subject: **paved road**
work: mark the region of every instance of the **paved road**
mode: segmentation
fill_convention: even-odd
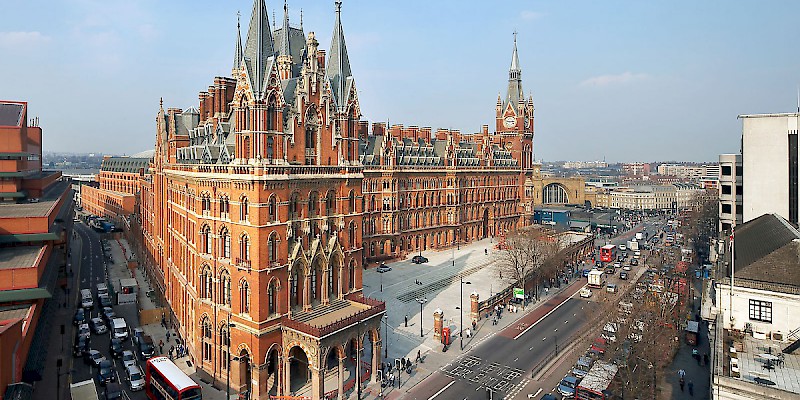
[[[583,285],[582,281],[576,281],[565,291],[524,317],[517,323],[489,338],[472,350],[446,365],[408,392],[404,398],[411,399],[428,399],[434,396],[444,399],[485,399],[487,387],[495,391],[494,398],[514,397],[531,380],[530,371],[558,346],[562,349],[565,343],[557,343],[560,337],[562,341],[582,329],[597,307],[596,303],[575,298],[571,298]]]
[[[106,265],[108,261],[104,257],[100,235],[96,232],[82,223],[76,223],[74,230],[82,239],[80,271],[78,276],[80,289],[90,289],[95,296],[95,306],[90,312],[92,317],[99,316],[100,309],[96,296],[96,284],[106,282]],[[101,396],[105,390],[96,380],[98,370],[84,362],[82,358],[71,356],[72,345],[64,350],[69,353],[64,356],[71,361],[71,380],[74,383],[94,378]],[[91,348],[99,351],[114,362],[117,379],[127,389],[127,383],[125,379],[125,371],[120,360],[110,357],[110,333],[99,335],[93,333],[91,337]],[[114,305],[113,307],[118,316],[124,316],[129,327],[138,326],[138,319],[135,305]],[[72,314],[79,303],[79,289],[71,294],[70,305]],[[144,392],[127,392],[129,399],[146,399]],[[130,340],[125,340],[123,348],[127,350],[134,350]],[[70,338],[74,344],[75,330],[74,326]]]

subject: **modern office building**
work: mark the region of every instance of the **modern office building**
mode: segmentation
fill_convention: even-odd
[[[743,189],[743,181],[742,154],[721,154],[719,158],[720,169],[718,190],[720,207],[719,208],[719,232],[730,232],[732,228],[742,223],[743,215],[743,197],[742,193]]]
[[[69,180],[62,179],[59,171],[43,171],[41,162],[42,148],[42,131],[36,119],[28,120],[28,104],[24,102],[0,101],[0,291],[0,394],[4,393],[9,384],[22,381],[30,383],[41,379],[43,370],[47,356],[50,333],[55,327],[51,325],[60,304],[50,298],[55,294],[57,278],[65,272],[67,251],[72,227],[72,199]]]

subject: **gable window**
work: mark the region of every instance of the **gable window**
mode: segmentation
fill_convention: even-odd
[[[751,320],[763,322],[772,323],[772,302],[756,300],[750,299],[749,302],[749,319]]]

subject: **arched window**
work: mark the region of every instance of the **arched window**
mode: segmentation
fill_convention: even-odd
[[[251,150],[250,137],[246,136],[243,139],[243,153],[244,153],[242,158],[252,158]]]
[[[354,213],[355,211],[356,204],[355,193],[352,189],[349,194],[348,199],[349,213]]]
[[[249,285],[247,281],[243,279],[241,282],[239,290],[240,302],[240,313],[248,314],[250,311],[250,290]]]
[[[266,158],[271,161],[274,157],[274,140],[272,136],[267,137],[266,150]]]
[[[289,219],[296,219],[300,217],[299,198],[299,194],[295,192],[290,196],[289,209]]]
[[[349,247],[351,248],[355,248],[356,246],[356,223],[351,221],[349,225],[348,234]]]
[[[210,267],[206,265],[201,267],[200,282],[200,297],[209,299],[213,297],[213,275]]]
[[[543,204],[565,204],[569,202],[567,193],[565,189],[562,185],[555,183],[551,183],[544,187],[543,192]]]
[[[354,288],[355,288],[355,280],[356,282],[355,273],[356,273],[355,262],[354,260],[351,260],[349,267],[348,276],[348,292]]]
[[[219,234],[221,247],[220,250],[220,254],[222,258],[226,258],[230,259],[231,255],[231,241],[230,234],[226,227],[221,227]]]
[[[229,219],[229,215],[230,207],[228,198],[225,196],[221,196],[219,202],[220,200],[220,217],[224,219]]]
[[[270,96],[269,103],[267,110],[267,131],[277,131],[278,121],[278,111],[276,106],[275,95]]]
[[[275,196],[271,195],[268,201],[268,221],[271,222],[276,221],[278,220],[277,211],[277,201]]]
[[[202,357],[205,362],[211,360],[212,346],[213,342],[212,337],[212,327],[211,323],[207,317],[203,317],[201,321],[202,339],[203,344],[202,347]]]
[[[250,261],[250,243],[248,234],[243,234],[240,238],[239,245],[239,254],[240,262],[246,261]]]
[[[231,304],[231,279],[230,274],[224,269],[220,276],[219,284],[220,286],[219,292],[221,297],[219,302],[230,307]]]
[[[326,196],[326,211],[325,209],[326,214],[325,215],[329,216],[335,214],[336,212],[336,196],[334,192],[333,191],[329,191]]]
[[[311,218],[317,216],[318,210],[319,197],[317,193],[312,191],[309,195],[308,202],[308,216]]]
[[[277,311],[276,307],[277,303],[276,293],[277,289],[275,284],[273,280],[268,286],[267,295],[268,293],[268,311],[269,315],[274,315]]]
[[[240,221],[247,221],[249,217],[249,203],[248,198],[243,196],[240,202]]]
[[[210,215],[211,213],[211,203],[210,196],[206,193],[204,193],[201,197],[201,206],[202,214],[205,215]]]
[[[270,236],[268,240],[267,247],[268,258],[270,263],[276,263],[278,260],[278,251],[277,234],[273,232]]]
[[[227,351],[230,346],[230,340],[229,329],[227,323],[220,326],[219,337],[219,350],[220,356],[219,356],[221,368],[227,370],[228,368],[228,355]]]
[[[201,252],[207,254],[211,253],[213,247],[212,244],[212,237],[210,227],[207,225],[205,225],[201,228],[200,235]]]

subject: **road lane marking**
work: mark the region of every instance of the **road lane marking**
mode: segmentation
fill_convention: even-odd
[[[454,380],[434,394],[430,397],[429,396],[428,400],[432,400],[451,386],[455,383],[455,380]]]
[[[565,299],[554,308],[538,320],[529,326],[524,330],[518,334],[512,340],[516,340],[527,332],[534,327],[540,322],[544,320],[545,319],[559,308],[568,301],[571,297],[566,297]]]
[[[535,398],[544,390],[541,388],[539,388],[537,392],[533,395],[533,398]],[[530,396],[529,397],[530,399]]]

